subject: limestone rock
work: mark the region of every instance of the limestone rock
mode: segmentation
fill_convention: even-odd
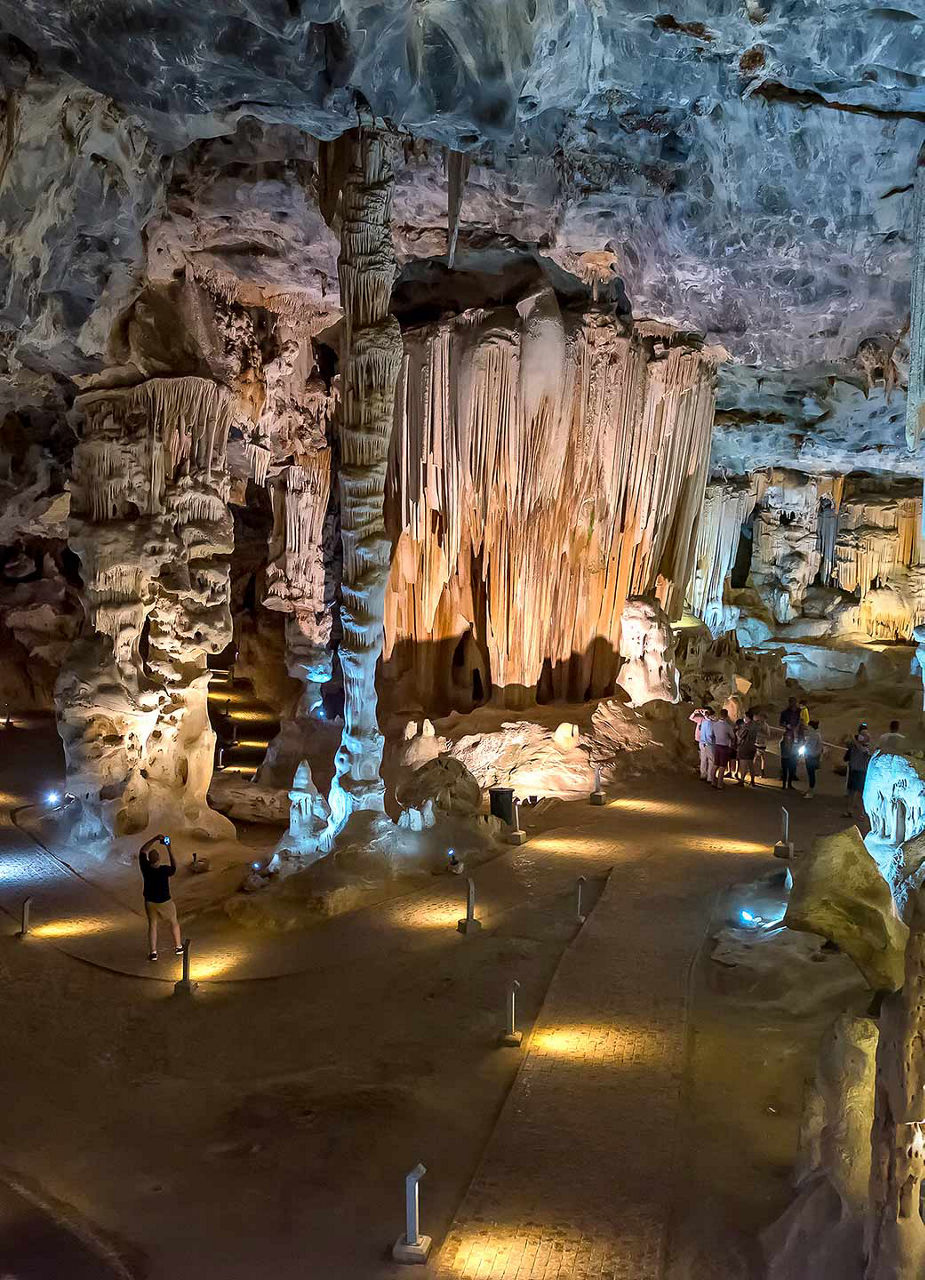
[[[898,917],[889,886],[866,848],[857,827],[852,827],[832,836],[816,838],[810,852],[793,864],[794,883],[784,920],[787,927],[821,935],[836,943],[854,961],[873,990],[895,991],[902,983],[904,954],[908,930]]]
[[[625,661],[616,682],[628,694],[631,705],[635,707],[653,701],[677,702],[679,698],[679,679],[675,661],[675,644],[668,617],[655,600],[642,597],[628,599],[623,610],[620,633],[620,652]]]
[[[763,1234],[769,1280],[814,1280],[825,1275],[844,1280],[861,1280],[864,1225],[867,1216],[878,1026],[874,1019],[843,1013],[825,1034],[820,1048],[814,1080],[807,1092],[801,1128],[796,1198],[779,1220]]]
[[[476,815],[481,808],[481,789],[477,781],[461,761],[450,756],[442,755],[418,768],[411,777],[400,784],[396,791],[396,798],[403,807],[421,810],[429,803],[440,814],[461,817]]]

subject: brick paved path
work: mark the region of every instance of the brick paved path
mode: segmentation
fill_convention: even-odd
[[[461,1277],[465,1280],[648,1280],[661,1275],[672,1187],[675,1134],[684,1057],[686,985],[689,967],[703,937],[715,894],[730,879],[731,863],[720,855],[710,864],[676,849],[622,861],[615,867],[601,900],[559,967],[526,1050],[525,1059],[474,1180],[432,1269],[439,1280]]]

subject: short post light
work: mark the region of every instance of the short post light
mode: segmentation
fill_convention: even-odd
[[[522,845],[526,842],[527,834],[520,826],[520,802],[515,798],[513,802],[513,827],[507,834],[507,843],[518,846]]]
[[[515,979],[510,984],[507,992],[505,1009],[506,1021],[505,1029],[500,1038],[500,1044],[505,1047],[520,1047],[523,1038],[521,1033],[516,1027],[516,993],[520,988],[520,983]]]
[[[468,877],[467,887],[466,916],[457,922],[457,930],[464,935],[480,931],[482,927],[481,923],[475,916],[476,893],[474,880]]]
[[[590,804],[598,806],[602,806],[605,801],[605,797],[602,785],[601,770],[600,765],[594,765],[594,788],[590,796]]]
[[[580,875],[577,881],[577,912],[576,919],[579,926],[583,925],[586,921],[586,917],[583,913],[582,906],[583,889],[586,883],[586,876]]]
[[[420,1233],[419,1198],[419,1182],[426,1173],[426,1167],[420,1163],[405,1176],[405,1232],[393,1245],[392,1256],[394,1261],[406,1264],[425,1264],[432,1245],[432,1237]]]
[[[31,908],[33,900],[30,895],[23,900],[21,910],[21,929],[16,936],[22,939],[27,937],[30,931],[31,921]]]
[[[190,939],[185,939],[182,944],[182,975],[180,980],[174,984],[174,996],[187,997],[192,996],[199,985],[190,979]]]
[[[790,837],[790,816],[788,808],[781,806],[781,831],[780,838],[773,848],[774,857],[790,860],[794,858],[794,847]]]

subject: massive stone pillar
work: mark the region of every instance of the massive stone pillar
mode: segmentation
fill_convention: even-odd
[[[398,321],[388,313],[392,288],[397,269],[390,229],[393,180],[387,135],[363,126],[338,141],[341,245],[338,268],[344,318],[339,483],[343,553],[340,660],[345,694],[344,727],[330,797],[332,832],[340,830],[355,810],[384,811],[384,788],[380,775],[383,740],[377,720],[376,668],[383,646],[384,598],[389,575],[391,547],[384,525],[385,479],[397,381],[402,359],[402,342]]]
[[[231,395],[223,386],[201,378],[156,378],[129,388],[89,391],[75,402],[82,424],[74,455],[69,543],[81,561],[85,623],[59,678],[56,694],[59,726],[65,750],[68,788],[80,800],[83,833],[125,835],[159,822],[213,835],[232,833],[229,822],[207,808],[206,795],[211,777],[215,741],[207,718],[207,654],[221,651],[231,639],[228,561],[233,545],[225,451],[231,416]]]
[[[906,947],[904,987],[884,999],[880,1017],[880,1036],[877,1054],[874,1122],[871,1137],[872,1151],[866,1280],[917,1280],[925,1274],[925,1222],[923,1218],[923,1195],[925,1191],[925,905],[920,896],[914,907],[911,931]]]

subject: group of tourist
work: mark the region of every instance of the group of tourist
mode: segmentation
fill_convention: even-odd
[[[764,713],[758,709],[748,709],[741,718],[734,720],[725,707],[718,710],[706,705],[694,711],[689,718],[694,723],[701,779],[720,790],[728,782],[756,786],[756,777],[764,777],[766,770],[766,753],[771,729]],[[815,796],[817,775],[826,747],[822,737],[819,720],[811,717],[807,702],[791,696],[779,716],[781,783],[782,789],[793,789],[802,763],[808,785],[803,797],[809,799]],[[874,745],[866,722],[862,722],[847,744],[844,759],[847,770],[847,790],[851,814],[859,817],[868,764],[875,751],[902,753],[906,739],[900,731],[899,721],[892,720],[888,731]]]

